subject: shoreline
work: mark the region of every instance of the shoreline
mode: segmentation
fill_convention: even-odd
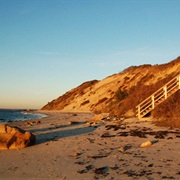
[[[9,178],[14,179],[60,179],[64,180],[79,179],[117,179],[152,179],[173,178],[178,179],[180,176],[180,158],[176,158],[180,155],[179,153],[180,145],[179,139],[180,133],[179,129],[174,129],[158,127],[149,122],[143,121],[144,122],[139,121],[135,118],[127,119],[120,121],[115,120],[111,121],[106,120],[92,124],[86,124],[94,115],[93,113],[73,112],[47,112],[48,117],[41,119],[36,119],[42,123],[38,124],[34,124],[31,126],[26,126],[25,121],[8,123],[8,125],[17,126],[31,132],[36,135],[37,141],[35,145],[19,150],[1,150],[0,153],[1,158],[0,171],[0,175],[1,179],[5,179]],[[141,148],[140,145],[149,140],[158,140],[158,142],[146,148]],[[79,122],[76,124],[70,124],[70,122]],[[167,132],[166,134],[160,133],[157,132]],[[31,121],[35,120],[27,120]]]
[[[26,111],[25,109],[1,109],[0,112],[0,124],[6,124],[10,122],[14,122],[21,121],[25,122],[26,121],[40,119],[47,117],[48,114],[44,114],[35,110]]]

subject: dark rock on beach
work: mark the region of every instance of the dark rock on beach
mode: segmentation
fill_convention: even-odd
[[[103,166],[105,167],[96,168],[94,172],[97,174],[103,174],[107,173],[107,172],[109,168],[108,166]]]

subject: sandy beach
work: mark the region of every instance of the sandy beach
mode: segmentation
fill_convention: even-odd
[[[31,132],[36,135],[36,145],[18,150],[0,150],[0,156],[1,160],[0,167],[0,179],[56,179],[69,180],[76,179],[80,180],[93,179],[108,179],[106,180],[133,179],[180,179],[180,129],[175,129],[158,127],[147,121],[139,121],[135,118],[127,119],[121,121],[116,118],[105,118],[97,123],[87,123],[95,114],[88,112],[54,112],[43,112],[49,115],[49,116],[40,120],[41,122],[37,123],[39,120],[32,120],[27,123],[23,121],[8,123],[12,126],[17,126]],[[144,148],[140,147],[141,144],[148,141],[152,141],[152,145]]]

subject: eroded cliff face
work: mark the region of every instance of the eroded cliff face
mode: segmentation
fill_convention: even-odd
[[[111,75],[100,81],[96,80],[86,82],[75,88],[67,92],[63,95],[52,101],[43,107],[42,110],[52,110],[79,111],[83,111],[106,112],[114,114],[112,115],[125,116],[135,116],[135,106],[139,103],[152,93],[159,88],[165,83],[180,73],[180,56],[178,58],[166,64],[158,65],[150,65],[132,66],[117,74]]]

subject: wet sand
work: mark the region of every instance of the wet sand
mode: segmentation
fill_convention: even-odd
[[[0,156],[1,160],[0,167],[0,179],[56,179],[69,180],[76,179],[80,180],[93,179],[113,179],[117,180],[122,179],[126,180],[129,179],[180,179],[180,129],[175,129],[158,127],[147,121],[139,121],[135,118],[122,120],[105,118],[101,122],[95,123],[86,123],[95,115],[91,113],[75,112],[45,112],[50,116],[39,121],[42,123],[36,123],[40,120],[32,120],[29,124],[21,121],[9,123],[9,125],[20,127],[31,132],[36,135],[37,140],[35,145],[21,150],[12,150],[0,151]],[[147,141],[155,142],[151,146],[142,148],[139,145]]]

